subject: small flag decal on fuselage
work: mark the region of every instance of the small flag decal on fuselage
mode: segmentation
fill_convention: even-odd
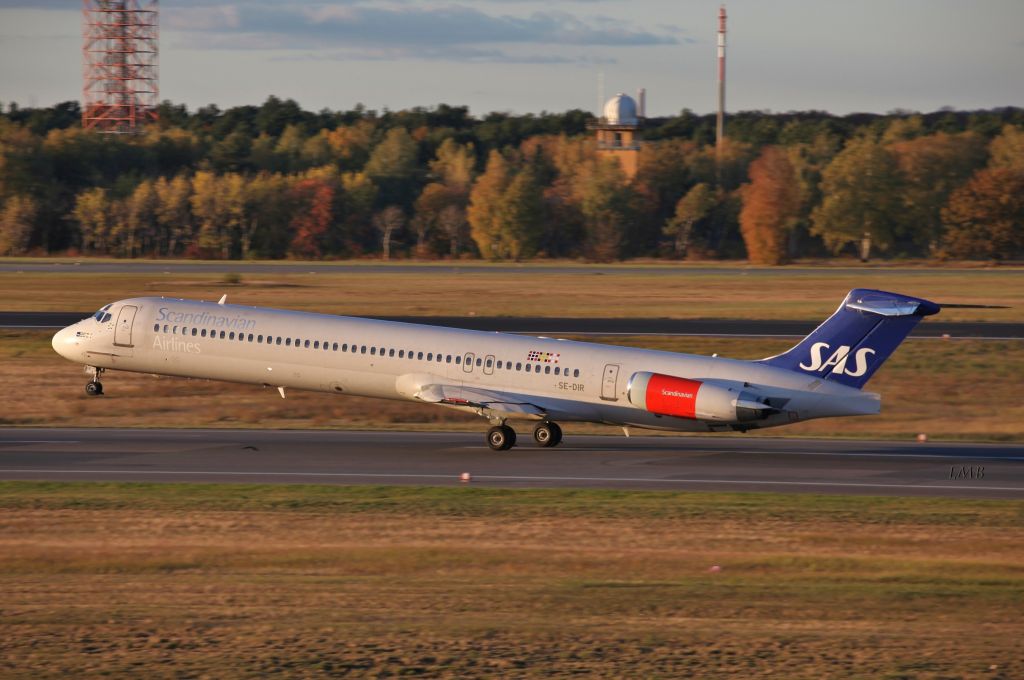
[[[556,353],[536,351],[530,351],[528,354],[527,361],[554,364],[559,363],[560,354]]]

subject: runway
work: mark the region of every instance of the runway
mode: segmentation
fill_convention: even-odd
[[[804,337],[818,325],[819,321],[777,320],[629,318],[494,317],[414,316],[372,317],[373,318],[466,329],[553,336],[610,335],[704,336],[727,337]],[[912,331],[911,338],[942,338],[1008,340],[1024,339],[1024,323],[949,322],[926,320]],[[56,329],[65,327],[90,316],[91,312],[22,312],[0,311],[0,329]]]
[[[287,484],[379,484],[458,486],[462,472],[471,474],[469,485],[511,488],[557,487],[689,491],[741,491],[1024,499],[1024,445],[761,438],[567,436],[563,444],[553,450],[535,447],[526,428],[520,430],[520,445],[508,452],[497,453],[485,448],[483,433],[218,430],[0,429],[0,480],[181,482]]]

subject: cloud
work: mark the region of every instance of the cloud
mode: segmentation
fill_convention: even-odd
[[[171,11],[166,13],[162,20],[163,27],[170,30],[191,31],[212,31],[232,29],[238,29],[241,24],[239,13],[236,7],[231,4],[217,7],[196,7],[183,11]]]
[[[541,11],[522,16],[489,14],[474,8],[458,5],[435,6],[422,4],[340,3],[267,3],[250,1],[231,5],[181,7],[169,8],[164,12],[166,28],[185,33],[186,44],[227,49],[277,49],[386,48],[474,46],[490,46],[503,44],[618,47],[678,44],[678,38],[662,30],[655,33],[621,21],[599,16],[584,18],[565,12]]]
[[[611,58],[595,58],[582,56],[572,57],[557,55],[542,55],[538,54],[520,55],[497,49],[487,49],[464,47],[433,46],[429,47],[377,47],[353,48],[275,57],[275,61],[402,61],[406,60],[455,62],[462,63],[544,64],[551,65],[576,64],[580,65],[613,64],[617,61]]]

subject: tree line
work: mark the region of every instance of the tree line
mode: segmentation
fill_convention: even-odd
[[[1024,109],[1010,108],[971,112],[856,114],[743,112],[729,117],[725,144],[713,145],[714,117],[691,113],[645,121],[638,174],[628,179],[615,159],[600,156],[586,128],[593,116],[581,110],[518,116],[499,112],[473,118],[466,107],[441,106],[400,111],[305,111],[293,101],[271,97],[260,106],[187,108],[164,101],[158,122],[136,135],[113,136],[82,130],[76,102],[32,109],[0,104],[0,255],[64,252],[125,257],[285,258],[400,257],[511,260],[552,257],[610,261],[629,257],[746,258],[755,263],[778,264],[797,257],[859,254],[868,242],[874,254],[903,257],[1010,259],[1024,257]]]

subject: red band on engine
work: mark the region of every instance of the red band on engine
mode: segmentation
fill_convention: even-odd
[[[702,382],[669,376],[653,374],[648,383],[646,393],[646,409],[654,413],[687,418],[695,418],[695,402]]]

